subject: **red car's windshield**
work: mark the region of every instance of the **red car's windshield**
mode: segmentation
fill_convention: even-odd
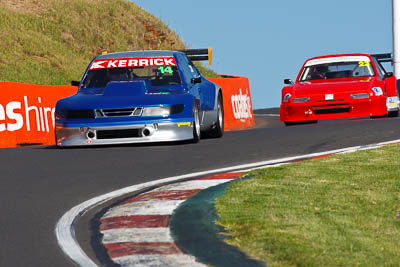
[[[300,77],[300,81],[320,80],[327,79],[347,78],[354,77],[366,77],[375,76],[375,73],[372,64],[369,60],[363,60],[361,61],[332,62],[331,63],[315,64],[311,64],[305,67]]]

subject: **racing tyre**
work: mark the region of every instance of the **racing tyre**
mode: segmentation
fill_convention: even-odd
[[[56,148],[59,148],[57,149],[63,148],[57,144],[57,138],[55,130],[54,131],[54,135]]]
[[[386,118],[386,115],[378,115],[374,116],[370,116],[371,119],[379,119]],[[389,117],[389,114],[388,115]]]
[[[399,111],[392,111],[388,113],[388,117],[398,117],[399,115]]]
[[[314,124],[318,123],[318,120],[315,120],[311,121],[301,121],[289,122],[285,121],[284,124],[287,126],[299,125]]]
[[[194,119],[193,126],[193,137],[192,142],[194,143],[198,143],[200,140],[200,122],[198,108],[194,102],[193,107],[193,115]]]
[[[212,138],[220,138],[223,136],[224,132],[224,116],[223,101],[222,94],[220,93],[218,94],[217,109],[217,120],[215,125],[214,128],[213,128],[207,132],[207,135]]]
[[[285,122],[287,121],[284,122],[285,126],[291,126],[296,125],[296,122]]]

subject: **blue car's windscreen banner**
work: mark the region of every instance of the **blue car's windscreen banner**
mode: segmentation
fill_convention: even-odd
[[[112,68],[140,67],[163,66],[177,66],[174,57],[156,57],[154,58],[131,58],[109,59],[103,59],[95,60],[90,67],[89,70]]]

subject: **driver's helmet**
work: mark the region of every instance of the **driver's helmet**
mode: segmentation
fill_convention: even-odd
[[[112,69],[108,69],[107,75],[110,81],[121,80],[127,79],[128,78],[127,74],[127,70],[124,68],[110,68]]]
[[[327,65],[318,65],[316,66],[315,67],[315,72],[322,74],[326,74],[324,73],[328,72],[329,69]]]

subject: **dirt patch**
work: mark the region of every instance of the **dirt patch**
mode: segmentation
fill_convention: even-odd
[[[269,120],[268,121],[267,117],[255,117],[255,123],[254,127],[257,128],[263,128],[267,127],[271,124]]]

